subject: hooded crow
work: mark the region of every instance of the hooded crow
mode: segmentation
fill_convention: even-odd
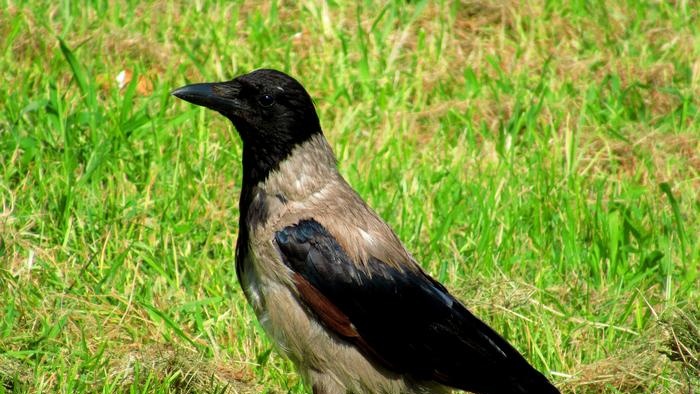
[[[486,394],[533,393],[541,394],[558,393],[557,389],[503,338],[475,316],[443,286],[423,271],[392,230],[358,195],[338,172],[335,157],[323,133],[311,97],[297,80],[277,70],[260,69],[226,82],[192,84],[171,92],[178,98],[218,111],[232,122],[241,137],[243,175],[240,202],[240,224],[236,250],[236,270],[239,281],[263,328],[284,355],[292,360],[315,394],[395,394],[448,393],[456,389]]]

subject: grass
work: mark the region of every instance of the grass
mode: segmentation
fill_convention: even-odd
[[[22,1],[0,1],[0,157],[0,393],[187,392],[306,393],[291,365],[275,354],[243,299],[233,271],[241,150],[234,128],[218,115],[173,99],[168,91],[189,82],[224,80],[259,67],[279,68],[299,78],[315,99],[324,130],[339,157],[341,173],[393,227],[421,263],[567,393],[692,393],[700,386],[700,277],[700,60],[700,2],[598,1],[328,2],[248,2]]]

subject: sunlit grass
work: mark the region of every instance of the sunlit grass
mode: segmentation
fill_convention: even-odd
[[[224,80],[260,67],[276,67],[298,78],[314,97],[326,135],[337,152],[341,172],[394,229],[419,261],[567,393],[687,392],[698,383],[700,350],[698,274],[700,222],[700,4],[696,2],[426,2],[240,3],[218,2],[6,2],[0,3],[0,206],[0,392],[307,392],[290,365],[273,352],[238,289],[233,265],[240,177],[240,145],[234,129],[219,115],[172,100],[169,91],[188,82]]]

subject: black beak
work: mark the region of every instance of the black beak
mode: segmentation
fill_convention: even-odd
[[[183,86],[171,92],[171,94],[181,99],[191,103],[209,108],[225,114],[230,114],[236,112],[241,109],[241,104],[239,100],[235,98],[237,90],[230,82],[222,82],[220,83],[200,83]]]

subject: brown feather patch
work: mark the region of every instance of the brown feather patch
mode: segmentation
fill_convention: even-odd
[[[359,348],[365,355],[387,367],[393,366],[363,339],[357,331],[348,317],[339,309],[325,296],[302,276],[295,272],[293,278],[302,300],[322,322],[323,324],[337,335],[349,341]]]
[[[307,305],[322,321],[325,325],[339,335],[346,338],[358,338],[359,335],[347,316],[342,312],[312,285],[298,273],[294,273],[293,278],[300,295],[302,299]]]

